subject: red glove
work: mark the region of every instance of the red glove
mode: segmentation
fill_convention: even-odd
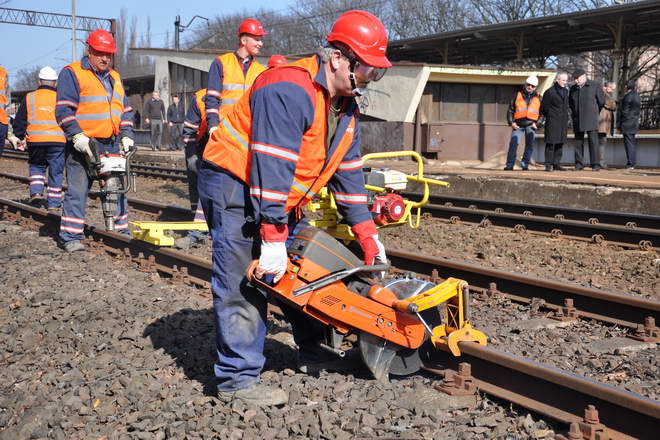
[[[368,265],[373,265],[379,263],[387,263],[387,258],[383,244],[380,242],[375,224],[372,220],[367,220],[352,227],[352,230],[362,249],[364,254],[364,263]]]

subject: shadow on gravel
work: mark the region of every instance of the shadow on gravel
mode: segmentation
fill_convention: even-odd
[[[188,199],[188,191],[187,186],[183,186],[179,185],[179,186],[172,184],[164,184],[166,185],[162,185],[160,189],[167,192],[175,195],[179,197],[184,199]]]
[[[213,374],[213,368],[216,357],[215,346],[214,315],[213,309],[197,310],[186,308],[173,314],[162,317],[148,325],[144,331],[144,337],[149,337],[155,350],[161,349],[175,361],[176,366],[182,369],[188,379],[197,381],[203,385],[205,395],[212,396],[216,395],[215,378]],[[287,368],[295,368],[296,351],[289,346],[271,338],[266,339],[265,354],[267,359],[265,370],[271,370],[279,372]],[[272,334],[272,329],[267,333]]]

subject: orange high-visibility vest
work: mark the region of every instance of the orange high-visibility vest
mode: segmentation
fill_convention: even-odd
[[[255,59],[253,59],[245,75],[241,66],[234,52],[216,57],[222,65],[223,69],[223,88],[220,94],[221,103],[219,109],[219,119],[222,119],[227,113],[232,105],[235,104],[252,85],[259,74],[267,69]]]
[[[8,123],[8,118],[6,110],[7,104],[7,88],[8,76],[4,68],[0,66],[0,123],[7,125]]]
[[[312,83],[315,90],[314,111],[314,120],[303,136],[294,173],[294,180],[289,194],[281,197],[282,201],[286,200],[286,211],[305,204],[313,198],[327,183],[336,171],[353,141],[359,111],[355,108],[354,113],[332,156],[326,162],[326,120],[329,102],[323,89],[319,84]],[[246,93],[220,122],[218,129],[213,132],[204,152],[203,158],[229,171],[245,183],[249,185],[250,175],[250,149],[273,148],[250,142],[250,137],[252,120],[250,105],[250,93]],[[299,60],[277,69],[292,68],[304,70],[314,79],[320,67],[315,56]],[[262,190],[252,187],[251,193],[256,196]],[[338,131],[335,136],[340,135]]]
[[[540,115],[540,111],[541,101],[538,95],[533,95],[528,105],[522,94],[523,93],[519,91],[516,96],[515,105],[514,120],[521,119],[525,118],[534,121],[538,121]]]
[[[56,91],[49,89],[38,89],[26,95],[26,100],[27,120],[28,120],[26,140],[30,143],[65,143],[66,141],[63,131],[57,123],[55,115]]]
[[[120,133],[120,124],[124,108],[123,104],[125,92],[119,74],[114,70],[110,68],[110,75],[114,82],[112,96],[110,97],[101,81],[92,70],[84,69],[78,61],[65,67],[73,71],[78,81],[80,89],[80,100],[76,112],[76,119],[83,131],[88,137],[107,138]]]
[[[207,90],[206,88],[198,90],[195,95],[196,104],[200,113],[200,121],[199,126],[197,131],[196,140],[199,142],[206,134],[207,129],[207,125],[205,105],[204,97],[206,96]]]

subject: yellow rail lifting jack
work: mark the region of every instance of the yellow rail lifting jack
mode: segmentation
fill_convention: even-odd
[[[168,222],[146,221],[130,221],[129,224],[135,228],[130,231],[134,238],[159,246],[174,246],[174,238],[165,235],[165,231],[179,230],[183,230],[187,231],[192,230],[209,231],[206,222]]]

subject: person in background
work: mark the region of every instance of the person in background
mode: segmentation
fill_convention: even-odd
[[[604,86],[603,90],[605,97],[605,103],[599,115],[599,127],[598,131],[599,141],[599,164],[601,168],[607,168],[605,157],[605,153],[607,142],[607,137],[612,134],[613,127],[614,113],[617,107],[617,103],[613,95],[616,89],[616,83],[612,81],[607,81]]]
[[[144,107],[144,111],[145,123],[150,125],[151,143],[152,151],[160,150],[162,137],[163,124],[163,120],[165,120],[165,109],[163,101],[160,98],[160,93],[157,91],[153,91],[152,96],[147,102]]]
[[[575,171],[579,171],[585,168],[583,157],[584,138],[586,133],[588,140],[591,167],[593,171],[599,171],[600,167],[598,155],[598,135],[599,115],[601,110],[605,104],[605,96],[602,85],[596,81],[587,79],[585,71],[581,69],[577,69],[573,74],[574,84],[570,89],[569,94],[569,104],[571,111],[575,141]]]
[[[261,23],[252,17],[242,21],[237,32],[239,47],[235,52],[218,56],[213,62],[209,70],[207,92],[205,103],[206,107],[207,119],[209,133],[217,129],[219,123],[232,105],[238,101],[241,97],[251,86],[258,75],[267,69],[257,61],[254,57],[259,54],[263,45],[263,37],[267,35]]]
[[[513,170],[516,158],[518,146],[525,140],[525,147],[521,162],[521,167],[524,171],[528,170],[531,157],[533,153],[537,126],[540,117],[541,97],[536,91],[539,83],[538,77],[533,74],[527,77],[524,85],[516,92],[509,106],[507,114],[507,120],[512,129],[506,163],[504,170],[508,171]]]
[[[181,142],[184,119],[185,119],[185,113],[184,106],[180,104],[178,95],[174,94],[172,97],[172,104],[168,107],[167,116],[168,123],[170,130],[172,145],[171,150],[179,150]]]
[[[620,106],[620,129],[623,137],[627,160],[626,165],[627,170],[636,168],[636,141],[635,136],[639,129],[639,122],[641,110],[641,100],[639,95],[636,90],[636,83],[633,79],[626,83],[626,92],[621,101]]]
[[[0,155],[4,152],[5,142],[7,135],[9,122],[7,114],[8,96],[8,75],[5,69],[0,65]]]
[[[50,66],[45,66],[39,71],[38,79],[39,86],[36,90],[27,94],[19,106],[12,126],[14,135],[27,145],[28,155],[29,181],[29,202],[36,206],[41,206],[44,200],[43,193],[46,180],[46,171],[48,168],[48,180],[47,209],[56,210],[61,207],[63,198],[62,185],[64,166],[64,152],[66,139],[63,131],[57,122],[55,117],[56,99],[57,72]]]
[[[288,60],[284,56],[280,55],[272,55],[269,59],[268,64],[268,68],[271,68],[280,66],[288,64]]]
[[[205,105],[206,89],[201,89],[194,93],[194,99],[192,99],[185,117],[183,132],[183,139],[185,146],[186,168],[188,180],[189,197],[194,222],[206,222],[202,208],[199,203],[198,182],[198,164],[209,138],[207,127]],[[208,231],[192,230],[186,236],[175,239],[174,246],[181,249],[187,249],[198,244],[204,243],[209,235]]]
[[[568,90],[567,86],[568,80],[568,72],[559,72],[556,76],[554,85],[545,91],[541,103],[541,113],[545,120],[545,171],[566,171],[560,164],[562,155],[563,145],[567,141],[568,121],[569,115]]]

